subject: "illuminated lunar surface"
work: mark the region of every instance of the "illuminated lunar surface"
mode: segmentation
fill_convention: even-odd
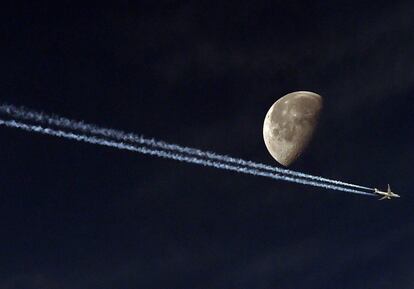
[[[272,156],[282,165],[288,166],[298,158],[306,148],[311,139],[318,123],[320,113],[322,109],[322,97],[316,93],[305,91],[299,91],[290,93],[277,100],[270,108],[265,117],[263,129],[263,134],[265,145]]]

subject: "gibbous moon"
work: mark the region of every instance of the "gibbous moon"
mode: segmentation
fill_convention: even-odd
[[[314,132],[317,126],[322,107],[322,97],[316,93],[305,91],[296,91],[288,94],[279,99],[272,105],[267,113],[264,121],[263,132],[264,141],[267,148],[274,159],[284,166],[288,166],[298,158],[306,148],[311,139]]]

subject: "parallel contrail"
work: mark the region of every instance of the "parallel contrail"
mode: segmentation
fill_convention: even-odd
[[[97,126],[57,116],[41,113],[23,108],[19,108],[12,105],[0,105],[0,112],[19,119],[34,121],[40,124],[55,126],[94,135],[102,136],[120,141],[130,142],[138,144],[185,154],[232,164],[239,165],[286,175],[290,175],[294,177],[304,178],[336,185],[350,187],[372,191],[372,188],[330,179],[272,166],[223,155],[218,154],[211,152],[164,142],[146,138],[138,135],[117,130],[97,127]]]
[[[66,132],[62,130],[44,127],[37,125],[28,124],[13,120],[4,120],[0,119],[0,124],[7,127],[18,128],[26,131],[70,139],[78,141],[116,148],[118,149],[127,150],[174,160],[201,165],[226,170],[258,176],[268,177],[269,178],[318,187],[357,194],[372,196],[376,195],[362,191],[332,185],[278,174],[262,171],[248,167],[241,167],[207,159],[202,159],[168,151],[154,149],[150,147],[146,147],[128,144],[118,141],[109,140],[92,136],[85,135],[74,132]]]

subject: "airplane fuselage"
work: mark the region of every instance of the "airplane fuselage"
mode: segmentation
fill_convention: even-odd
[[[383,197],[379,200],[386,199],[390,199],[396,197],[400,197],[399,195],[392,192],[388,184],[388,191],[381,191],[375,188],[374,191],[377,194]]]

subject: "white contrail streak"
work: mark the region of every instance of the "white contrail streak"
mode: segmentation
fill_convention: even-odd
[[[34,121],[46,125],[50,125],[96,135],[114,139],[121,141],[132,142],[138,144],[186,154],[232,164],[251,167],[252,168],[288,175],[296,177],[309,179],[321,182],[367,190],[374,190],[372,188],[335,180],[330,179],[272,166],[223,155],[218,154],[211,152],[164,142],[146,138],[138,135],[117,130],[97,127],[97,126],[52,115],[48,115],[34,111],[29,110],[25,108],[19,108],[12,105],[0,105],[0,112],[1,112],[16,118]]]
[[[372,196],[376,196],[374,194],[356,190],[308,180],[286,176],[258,170],[248,167],[241,167],[207,159],[203,159],[187,156],[183,154],[177,153],[145,147],[127,144],[122,142],[114,141],[86,135],[79,134],[74,132],[67,132],[51,128],[48,128],[37,125],[27,124],[13,120],[4,120],[0,119],[0,124],[7,127],[18,128],[26,131],[70,139],[78,141],[116,148],[118,149],[127,150],[174,160],[227,170],[258,176],[268,177],[273,179],[280,180],[329,189],[357,194]]]

